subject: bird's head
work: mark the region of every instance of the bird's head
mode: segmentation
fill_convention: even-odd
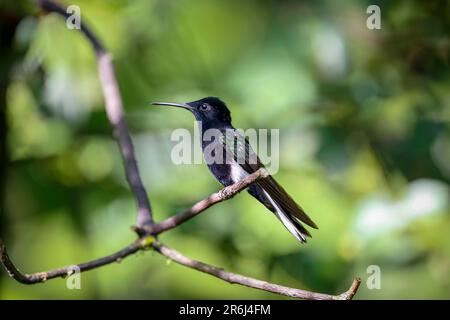
[[[223,101],[216,97],[207,97],[202,99],[186,103],[157,102],[153,102],[152,105],[163,106],[170,106],[182,108],[189,110],[193,113],[197,121],[201,121],[205,123],[231,124],[231,117],[230,112],[227,107]]]

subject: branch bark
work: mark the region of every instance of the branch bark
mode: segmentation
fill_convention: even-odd
[[[128,182],[135,197],[138,205],[138,211],[137,224],[135,228],[139,236],[137,240],[125,248],[110,255],[87,262],[32,274],[22,274],[12,262],[4,245],[0,239],[0,262],[12,278],[21,283],[32,284],[43,282],[51,279],[70,275],[76,266],[82,272],[98,268],[121,260],[139,251],[151,248],[162,255],[180,264],[198,271],[206,273],[233,284],[237,284],[282,295],[296,298],[320,300],[347,300],[352,299],[358,289],[361,280],[357,277],[353,282],[349,290],[339,295],[331,295],[283,286],[229,272],[222,269],[187,257],[157,240],[156,236],[163,232],[174,228],[194,217],[213,205],[231,198],[236,194],[258,180],[267,177],[267,173],[264,169],[259,170],[236,184],[229,186],[197,203],[189,209],[165,220],[157,224],[153,223],[151,206],[141,179],[134,153],[134,149],[129,131],[125,121],[122,101],[110,56],[106,51],[100,41],[85,24],[81,24],[81,31],[91,43],[97,56],[99,74],[105,99],[107,116],[111,124],[122,155]],[[68,17],[66,10],[58,4],[49,0],[36,0],[36,2],[43,10],[56,13],[66,18]]]

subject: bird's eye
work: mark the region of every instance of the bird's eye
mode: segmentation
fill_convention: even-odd
[[[209,104],[205,103],[203,104],[198,108],[202,111],[208,111],[210,108]]]

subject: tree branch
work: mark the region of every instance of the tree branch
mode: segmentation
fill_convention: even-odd
[[[81,22],[80,27],[80,31],[84,34],[91,44],[96,54],[98,65],[98,71],[105,100],[105,106],[108,118],[113,128],[114,136],[119,146],[125,168],[127,180],[136,199],[138,207],[138,212],[136,226],[141,227],[153,225],[152,212],[149,200],[141,179],[135,156],[134,148],[130,134],[126,123],[124,119],[124,113],[123,104],[110,55],[106,51],[98,37],[92,32],[88,26]],[[53,1],[45,0],[36,0],[37,5],[44,11],[56,13],[66,19],[71,16],[66,9]]]
[[[202,212],[213,205],[230,198],[259,179],[266,178],[268,173],[264,170],[259,170],[236,184],[229,186],[199,202],[189,209],[165,220],[157,224],[153,224],[152,213],[149,200],[141,180],[129,131],[125,122],[122,102],[110,57],[99,40],[86,25],[82,24],[81,31],[91,43],[97,56],[99,74],[105,99],[107,116],[112,126],[122,155],[128,182],[135,197],[138,205],[138,214],[136,230],[140,236],[137,240],[120,251],[104,257],[87,262],[32,274],[24,274],[19,271],[12,262],[5,247],[0,238],[0,262],[12,278],[21,283],[28,284],[40,283],[53,278],[69,276],[73,271],[75,266],[81,272],[104,266],[111,263],[119,261],[141,250],[152,248],[164,256],[182,265],[211,275],[228,282],[291,297],[318,300],[328,299],[351,300],[358,289],[361,280],[357,278],[353,282],[349,290],[337,296],[297,289],[283,286],[225,271],[223,269],[194,260],[183,255],[179,252],[166,246],[155,238],[158,234],[176,227]],[[37,4],[45,11],[56,13],[66,18],[69,16],[64,8],[51,0],[36,0]]]
[[[141,250],[145,250],[152,247],[158,252],[169,259],[179,264],[210,275],[223,280],[231,284],[237,284],[290,297],[311,300],[351,300],[356,293],[361,282],[359,278],[355,278],[350,288],[345,292],[339,295],[332,295],[288,287],[272,283],[234,273],[228,272],[223,269],[189,258],[177,251],[163,244],[151,236],[147,236],[139,239],[127,247],[111,255],[87,262],[32,274],[23,274],[13,264],[9,257],[5,246],[0,241],[0,261],[7,271],[9,275],[17,281],[24,284],[34,284],[44,282],[51,279],[69,276],[73,273],[75,267],[81,272],[87,271],[107,265],[112,263],[121,261],[125,258]]]
[[[244,286],[278,294],[290,297],[311,300],[351,300],[358,289],[361,281],[359,278],[355,278],[350,288],[345,293],[338,295],[331,295],[293,288],[271,283],[264,281],[225,271],[224,269],[209,265],[202,262],[191,259],[157,241],[153,244],[153,248],[163,255],[177,263],[188,267],[208,274],[223,280],[231,284],[238,284]]]
[[[47,271],[30,274],[23,274],[17,269],[10,259],[6,248],[0,238],[0,262],[11,277],[17,281],[24,284],[34,284],[46,281],[55,278],[69,276],[73,271],[75,266],[82,272],[98,268],[111,263],[120,261],[128,256],[137,252],[145,247],[145,238],[139,239],[130,245],[117,252],[107,256],[87,262],[63,267]]]
[[[266,169],[262,168],[236,183],[232,185],[228,186],[193,205],[190,209],[186,210],[164,220],[151,226],[144,227],[144,231],[148,234],[152,234],[156,235],[176,227],[199,214],[215,204],[232,198],[238,193],[259,179],[267,177],[268,173]]]
[[[135,196],[138,206],[138,212],[136,225],[140,227],[148,226],[153,224],[152,213],[150,203],[148,199],[147,194],[142,182],[136,160],[134,154],[134,149],[127,125],[124,119],[122,101],[119,92],[110,55],[102,51],[97,52],[98,66],[99,73],[106,104],[107,115],[114,129],[114,135],[119,145],[125,168],[128,182]]]

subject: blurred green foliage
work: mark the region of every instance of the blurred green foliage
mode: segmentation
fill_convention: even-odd
[[[242,128],[280,128],[281,143],[278,179],[320,226],[306,246],[300,245],[265,208],[244,193],[162,236],[163,241],[189,256],[247,275],[290,286],[332,293],[344,291],[356,274],[364,278],[357,298],[450,298],[450,221],[449,198],[450,161],[450,115],[449,40],[450,4],[446,1],[240,1],[87,0],[63,2],[80,5],[82,18],[96,31],[112,54],[142,173],[157,221],[171,215],[220,188],[204,165],[175,166],[170,159],[170,132],[176,128],[193,128],[193,118],[186,112],[148,108],[148,102],[156,100],[189,101],[211,95],[219,96],[230,105],[235,126]],[[28,273],[88,260],[115,251],[135,238],[129,227],[134,223],[136,207],[125,180],[121,160],[107,121],[93,51],[77,30],[68,30],[61,18],[51,15],[41,16],[30,1],[1,1],[2,41],[10,40],[10,47],[2,47],[0,69],[4,101],[0,101],[7,128],[0,137],[7,147],[1,156],[10,160],[1,178],[4,191],[0,223],[2,236],[19,268]],[[120,263],[82,274],[82,290],[68,290],[63,279],[32,286],[21,285],[0,273],[0,299],[78,298],[281,298],[275,295],[225,283],[205,275],[165,261],[159,255],[149,252],[128,258]],[[381,6],[382,30],[366,29],[366,7],[372,3]],[[381,267],[381,289],[369,290],[365,284],[368,265]],[[6,27],[15,18],[13,29]]]

